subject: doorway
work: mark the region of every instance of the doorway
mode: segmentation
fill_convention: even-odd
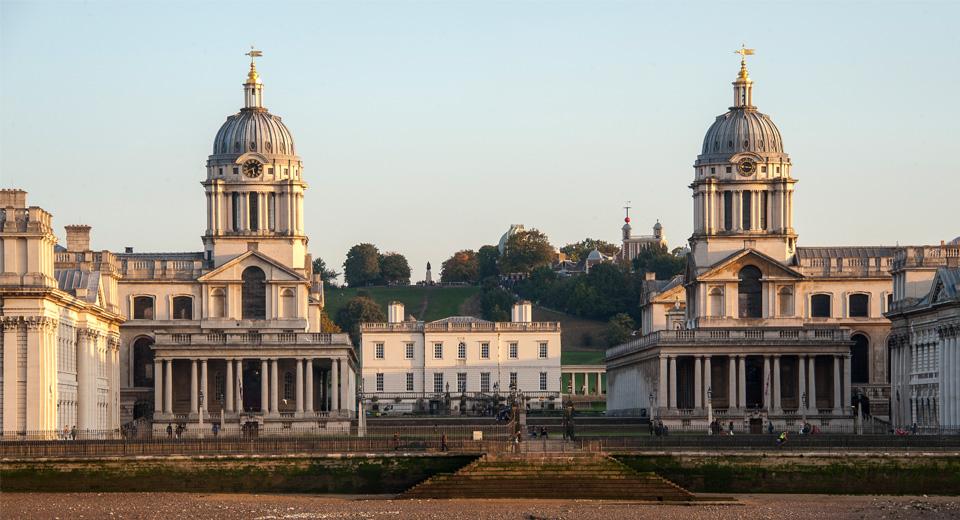
[[[242,390],[242,397],[243,411],[248,412],[262,412],[261,393],[261,386],[262,378],[260,361],[246,361],[243,365]]]

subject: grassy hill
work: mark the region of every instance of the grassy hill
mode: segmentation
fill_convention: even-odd
[[[334,317],[341,306],[362,291],[376,301],[386,313],[386,305],[394,300],[404,303],[406,313],[425,321],[432,321],[455,315],[467,315],[480,317],[479,298],[480,291],[478,287],[444,287],[402,286],[400,287],[326,288],[326,309],[329,316]],[[584,319],[534,306],[532,318],[536,321],[561,321],[562,339],[562,364],[602,364],[605,346],[603,338],[606,322]]]

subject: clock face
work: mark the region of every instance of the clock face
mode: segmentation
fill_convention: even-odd
[[[754,174],[756,171],[756,164],[753,160],[748,158],[744,158],[739,161],[737,165],[739,173],[742,175],[747,176]]]
[[[262,166],[260,162],[254,159],[251,159],[243,163],[242,169],[244,174],[248,177],[253,178],[260,177],[262,170]]]

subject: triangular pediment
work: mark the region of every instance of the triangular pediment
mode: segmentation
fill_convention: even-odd
[[[236,257],[198,278],[200,283],[219,282],[238,282],[242,280],[242,274],[245,269],[252,266],[258,267],[264,271],[267,281],[282,281],[305,282],[306,278],[294,270],[257,251],[250,250]]]
[[[726,280],[737,279],[739,271],[745,266],[750,265],[757,267],[763,274],[764,278],[781,278],[803,279],[803,274],[785,265],[771,257],[753,249],[744,249],[733,254],[718,262],[697,276],[697,281],[716,280]]]

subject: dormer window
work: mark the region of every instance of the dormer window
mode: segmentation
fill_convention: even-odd
[[[731,166],[727,166],[725,169],[726,173],[732,173],[732,168]]]

